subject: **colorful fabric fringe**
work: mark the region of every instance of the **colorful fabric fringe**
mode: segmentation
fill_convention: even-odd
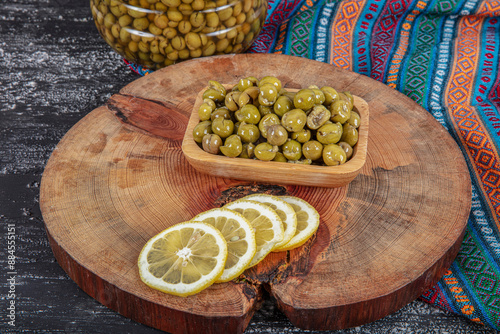
[[[471,320],[500,330],[500,87],[500,0],[270,0],[268,14],[264,28],[249,51],[287,54],[313,59],[366,75],[404,93],[430,112],[449,132],[462,150],[470,171],[473,188],[472,208],[465,237],[458,256],[449,270],[433,288],[422,295],[421,299],[443,309],[463,315]]]

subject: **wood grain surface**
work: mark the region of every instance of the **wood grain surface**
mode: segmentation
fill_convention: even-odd
[[[2,113],[0,125],[0,216],[3,239],[6,234],[6,225],[13,224],[16,229],[16,327],[11,327],[4,320],[0,324],[0,333],[45,333],[106,334],[113,333],[158,334],[164,332],[141,324],[123,316],[87,295],[63,270],[57,262],[50,247],[39,207],[39,193],[42,174],[50,155],[65,133],[76,123],[91,111],[101,106],[124,86],[137,78],[100,37],[92,21],[88,1],[84,0],[25,0],[0,4],[0,108]],[[417,299],[396,312],[377,321],[350,329],[327,331],[336,334],[434,333],[474,334],[496,333],[495,331],[469,321],[465,318],[439,309]],[[294,326],[277,307],[273,297],[265,294],[261,308],[256,311],[245,332],[249,334],[269,333],[273,334],[326,333],[315,331],[304,331]],[[8,287],[6,270],[0,271],[0,287],[3,291],[0,303],[3,313],[7,305],[4,297]],[[7,268],[7,258],[1,256],[0,263],[2,268]],[[1,254],[6,254],[6,243],[0,242]]]
[[[456,145],[446,131],[427,113],[408,98],[370,79],[326,64],[294,57],[262,54],[216,57],[186,62],[154,73],[125,86],[118,95],[130,97],[135,103],[117,112],[115,96],[110,103],[93,111],[70,130],[58,145],[45,169],[41,191],[41,207],[49,237],[58,262],[82,289],[107,306],[133,319],[173,333],[197,333],[202,327],[208,333],[243,332],[262,299],[263,288],[267,288],[293,324],[301,328],[327,330],[351,327],[374,321],[397,310],[415,299],[441,277],[458,252],[470,209],[471,186],[464,160]],[[327,188],[277,185],[271,186],[214,177],[194,171],[183,156],[180,144],[196,95],[210,78],[227,83],[251,75],[262,77],[269,74],[277,75],[286,87],[304,87],[311,84],[330,85],[362,97],[370,104],[370,128],[367,161],[360,175],[347,187]],[[167,295],[149,288],[140,282],[136,266],[137,257],[144,243],[155,234],[171,225],[188,220],[200,212],[255,191],[289,194],[303,198],[316,207],[321,216],[321,224],[315,237],[303,246],[289,252],[273,253],[260,264],[244,273],[245,280],[215,285],[194,296],[183,298]],[[252,64],[267,64],[256,69]]]

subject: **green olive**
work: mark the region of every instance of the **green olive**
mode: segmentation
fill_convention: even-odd
[[[297,108],[306,111],[312,108],[315,104],[316,99],[315,98],[315,94],[313,90],[309,89],[301,89],[295,94],[293,102],[296,109]]]
[[[293,132],[290,136],[290,138],[296,140],[300,143],[304,143],[310,140],[312,135],[310,130],[305,128],[297,132]]]
[[[350,118],[351,114],[351,109],[349,105],[349,102],[342,100],[337,100],[330,105],[331,119],[334,122],[339,122],[342,124],[346,123]]]
[[[273,107],[274,113],[280,117],[281,117],[287,112],[293,109],[294,108],[292,99],[289,97],[285,95],[280,95],[275,102]]]
[[[237,86],[238,90],[241,92],[245,91],[246,89],[253,86],[253,82],[248,78],[243,78],[239,80]]]
[[[274,146],[267,142],[264,142],[257,145],[254,150],[255,157],[260,160],[265,161],[269,161],[273,160],[276,155],[278,151],[278,147]]]
[[[354,147],[358,141],[359,135],[357,129],[348,123],[343,124],[343,132],[340,140],[345,142]]]
[[[316,137],[319,142],[326,145],[328,144],[337,143],[341,138],[343,129],[341,124],[337,122],[338,123],[328,123],[322,126],[317,130]]]
[[[278,124],[274,124],[269,126],[268,125],[266,132],[266,138],[268,142],[272,145],[280,146],[284,144],[288,139],[288,133],[284,127],[282,125]]]
[[[208,83],[209,89],[213,89],[218,91],[222,93],[221,94],[225,96],[227,92],[226,93],[226,88],[220,83],[219,82],[214,80],[210,80]]]
[[[271,113],[263,116],[260,121],[258,126],[262,136],[267,139],[267,128],[272,125],[276,124],[280,124],[280,120],[278,116],[275,114]]]
[[[202,142],[202,144],[203,150],[209,153],[214,154],[218,154],[220,150],[219,149],[222,144],[222,140],[221,137],[215,134],[207,134],[203,137]]]
[[[239,158],[245,158],[250,159],[254,157],[255,156],[254,152],[256,145],[253,143],[244,143],[242,147],[242,151],[240,155],[239,154]]]
[[[213,121],[217,118],[220,117],[230,120],[231,118],[231,113],[228,108],[224,106],[225,107],[220,107],[213,110],[210,116],[210,120]]]
[[[274,158],[273,157],[273,161],[280,162],[286,162],[288,161],[285,156],[284,156],[282,152],[276,152],[276,154]]]
[[[228,93],[227,93],[225,97],[225,101],[224,103],[225,105],[229,110],[234,112],[235,111],[238,109],[238,105],[236,101],[238,101],[238,99],[241,93],[237,91],[232,91]]]
[[[337,144],[345,151],[347,160],[349,160],[352,156],[354,151],[352,146],[345,142],[342,141]]]
[[[310,159],[314,161],[319,159],[322,157],[323,145],[319,142],[315,140],[312,140],[307,142],[302,145],[302,152],[305,158]]]
[[[301,109],[293,109],[287,112],[282,116],[281,123],[286,130],[290,132],[297,132],[303,129],[306,124],[307,120],[307,116],[305,112]]]
[[[316,105],[307,116],[307,125],[309,129],[315,130],[319,128],[323,125],[329,120],[331,116],[331,112],[324,106],[322,105]]]
[[[234,128],[234,124],[232,120],[226,119],[222,117],[218,117],[213,120],[212,125],[212,132],[218,135],[222,138],[226,138],[230,136],[233,132]]]
[[[285,157],[289,160],[298,160],[301,158],[302,154],[302,147],[300,143],[294,140],[290,139],[288,139],[281,147],[283,153]]]
[[[270,106],[266,106],[258,104],[258,109],[262,117],[268,114],[273,114],[273,108]]]
[[[258,87],[252,86],[244,90],[243,93],[247,95],[254,101],[256,101],[258,98],[259,92],[260,94],[260,90]]]
[[[225,93],[224,95],[221,91],[211,88],[209,88],[203,93],[203,97],[204,99],[208,98],[213,100],[217,102],[221,102],[224,101],[225,97]]]
[[[261,118],[260,112],[259,112],[258,108],[251,104],[245,104],[241,109],[236,111],[234,114],[237,120],[241,122],[244,122],[254,124],[258,124]]]
[[[239,125],[237,133],[240,137],[243,142],[248,143],[254,143],[258,140],[260,136],[260,132],[257,126],[253,124],[243,122]]]
[[[259,81],[258,86],[260,87],[265,84],[269,83],[274,85],[277,89],[278,93],[282,88],[282,84],[280,80],[276,77],[272,76],[265,76]]]
[[[207,134],[213,133],[212,128],[211,130],[212,122],[208,120],[199,123],[194,127],[193,132],[193,136],[194,140],[198,143],[201,143],[204,136]]]
[[[351,110],[353,108],[354,104],[354,99],[351,93],[349,92],[343,92],[338,94],[340,99],[346,101],[349,105]]]
[[[326,98],[324,93],[316,86],[310,86],[309,89],[310,89],[314,92],[315,96],[315,104],[317,105],[321,105],[325,102]]]
[[[243,147],[242,144],[241,140],[239,136],[233,134],[225,139],[224,145],[219,148],[222,154],[228,157],[235,157],[239,156],[242,152]]]
[[[329,86],[325,86],[321,88],[321,90],[324,94],[325,95],[325,99],[324,104],[327,106],[329,106],[334,102],[339,99],[339,95],[337,91],[333,88]]]
[[[266,83],[260,86],[260,93],[258,99],[259,103],[266,106],[272,106],[275,102],[278,97],[278,90],[274,84],[270,83]]]
[[[237,92],[239,93],[237,101],[237,103],[240,108],[244,106],[245,105],[249,104],[251,100],[249,95],[245,92]]]
[[[204,103],[201,104],[198,110],[198,114],[201,121],[211,120],[212,107],[209,104],[204,102]]]
[[[329,166],[334,166],[342,164],[346,162],[347,160],[346,154],[345,152],[339,145],[335,144],[329,144],[324,147],[322,155],[324,163]]]
[[[352,126],[356,128],[360,128],[359,127],[361,123],[360,115],[355,111],[351,111],[351,115],[348,121],[347,122]]]

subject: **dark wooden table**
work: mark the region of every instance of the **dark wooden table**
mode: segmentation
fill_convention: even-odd
[[[1,229],[0,258],[1,316],[0,333],[158,333],[161,332],[128,319],[102,305],[84,293],[57,264],[48,243],[38,202],[40,183],[45,164],[62,136],[85,115],[102,104],[122,87],[138,78],[104,42],[99,36],[92,20],[88,0],[0,0],[0,219]],[[442,311],[420,301],[415,301],[394,314],[371,324],[332,333],[494,333],[491,329],[475,324],[459,316]],[[272,299],[268,298],[247,328],[246,333],[304,333],[294,327],[276,307]],[[7,249],[10,240],[15,240],[15,249]],[[9,262],[9,255],[15,255],[15,260]]]

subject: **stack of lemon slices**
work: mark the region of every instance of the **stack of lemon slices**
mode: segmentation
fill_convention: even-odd
[[[147,242],[139,255],[138,264],[141,280],[150,287],[176,296],[189,296],[197,293],[214,283],[226,282],[238,277],[247,269],[256,265],[270,253],[289,250],[301,246],[315,233],[319,225],[319,214],[310,204],[299,198],[291,196],[275,196],[264,194],[254,194],[229,203],[221,208],[216,208],[200,213],[189,221],[174,225],[159,233]]]

